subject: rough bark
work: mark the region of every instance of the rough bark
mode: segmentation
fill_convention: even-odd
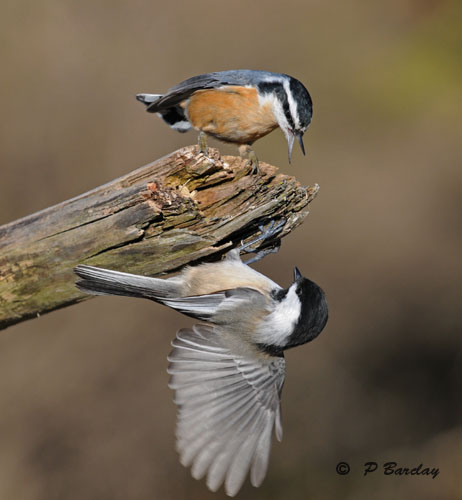
[[[211,160],[197,153],[197,147],[184,148],[111,182],[77,197],[0,227],[0,329],[88,298],[74,286],[73,266],[81,263],[152,276],[175,271],[183,266],[205,258],[213,260],[245,239],[251,239],[259,234],[258,224],[285,217],[286,222],[280,236],[284,236],[301,223],[308,213],[306,207],[318,192],[318,186],[303,188],[294,178],[278,173],[275,167],[261,163],[259,173],[252,175],[246,161],[237,157],[220,157],[217,150],[210,149]]]

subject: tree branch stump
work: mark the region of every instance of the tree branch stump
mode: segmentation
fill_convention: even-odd
[[[252,175],[246,161],[237,157],[220,157],[217,150],[210,149],[211,160],[197,153],[197,148],[191,145],[82,195],[0,227],[0,329],[13,324],[89,298],[75,287],[74,267],[81,263],[152,276],[171,272],[204,258],[215,259],[245,239],[255,238],[259,233],[258,225],[270,219],[286,218],[286,222],[279,237],[286,235],[303,221],[308,213],[306,207],[317,194],[318,186],[303,188],[294,178],[278,173],[275,167],[261,162],[259,174]]]

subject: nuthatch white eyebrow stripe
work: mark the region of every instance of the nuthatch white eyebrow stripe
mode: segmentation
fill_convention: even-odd
[[[253,143],[279,126],[288,141],[290,163],[294,140],[297,139],[304,155],[303,135],[311,122],[312,114],[312,101],[309,93],[302,83],[289,75],[256,70],[232,70],[204,74],[193,77],[173,87],[164,94],[138,94],[137,99],[145,104],[148,112],[157,113],[172,128],[180,132],[185,132],[193,128],[200,132],[199,139],[200,151],[207,154],[206,134],[223,141],[241,146],[239,151],[246,153],[255,169],[259,166],[255,153],[249,148]]]

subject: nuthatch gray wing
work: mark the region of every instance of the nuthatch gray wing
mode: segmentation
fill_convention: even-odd
[[[242,262],[237,249],[230,251],[224,261],[185,268],[179,275],[166,279],[145,277],[83,265],[76,266],[75,272],[82,279],[76,283],[79,289],[91,294],[120,295],[149,298],[206,323],[178,330],[169,358],[170,387],[175,391],[175,402],[178,406],[177,445],[183,466],[191,466],[192,476],[198,479],[207,475],[207,486],[215,492],[224,481],[226,493],[232,497],[238,492],[250,470],[251,483],[256,487],[262,483],[267,470],[273,427],[278,440],[282,440],[282,428],[280,402],[285,373],[284,350],[311,341],[323,330],[328,318],[327,301],[320,287],[305,277],[295,267],[293,283],[286,290]]]
[[[204,133],[226,142],[238,144],[241,154],[247,154],[255,167],[258,163],[255,154],[250,147],[256,140],[266,135],[279,126],[285,134],[289,148],[289,162],[291,161],[293,142],[297,139],[304,155],[303,135],[311,122],[312,114],[312,101],[309,93],[302,83],[289,75],[255,70],[230,70],[199,75],[184,81],[168,90],[166,94],[137,94],[137,99],[145,104],[148,112],[158,113],[170,127],[180,132],[185,132],[193,128],[200,131],[199,140],[200,151],[206,153],[207,149]]]

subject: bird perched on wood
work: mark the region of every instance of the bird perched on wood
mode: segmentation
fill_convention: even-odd
[[[278,440],[282,440],[282,429],[280,401],[285,374],[284,350],[312,341],[323,330],[328,318],[327,301],[320,287],[305,277],[295,267],[293,283],[286,290],[241,261],[238,249],[230,251],[224,261],[185,268],[179,275],[166,279],[159,279],[140,276],[83,265],[76,266],[75,272],[82,279],[76,283],[79,289],[91,294],[121,295],[148,298],[204,322],[178,331],[169,358],[170,387],[175,391],[174,401],[178,405],[177,446],[183,466],[191,466],[192,476],[198,479],[207,475],[207,485],[214,492],[224,482],[227,495],[234,496],[239,491],[249,470],[251,483],[256,487],[262,483],[267,470],[273,427]]]
[[[225,142],[238,144],[241,155],[249,159],[255,171],[258,167],[258,161],[254,151],[250,147],[256,140],[266,135],[279,126],[285,135],[288,142],[290,164],[294,140],[297,139],[304,155],[303,135],[312,120],[312,101],[309,93],[302,83],[289,75],[255,70],[232,70],[202,74],[188,79],[173,87],[164,94],[139,94],[135,97],[147,106],[147,112],[156,113],[172,128],[180,132],[185,132],[193,128],[199,131],[199,150],[207,155],[206,133]]]

